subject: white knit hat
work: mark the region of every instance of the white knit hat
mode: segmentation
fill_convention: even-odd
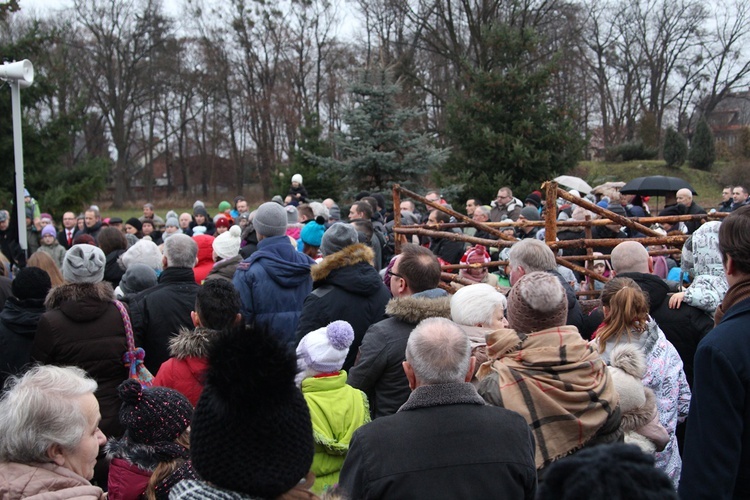
[[[301,174],[294,174],[291,179],[291,182],[296,182],[300,184],[303,184],[303,178]]]
[[[215,238],[212,244],[213,248],[217,255],[223,259],[231,258],[239,254],[241,239],[240,241],[241,230],[238,225],[233,225],[225,232]]]
[[[300,342],[296,350],[299,366],[303,371],[308,369],[323,373],[335,372],[340,370],[345,360],[354,338],[354,331],[348,322],[339,320],[331,323],[326,327],[320,328],[307,334]]]
[[[126,271],[131,263],[139,263],[144,264],[157,271],[163,270],[163,255],[156,244],[152,241],[141,239],[129,248],[119,259]]]

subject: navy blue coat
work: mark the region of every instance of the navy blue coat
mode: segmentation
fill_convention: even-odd
[[[725,314],[720,323],[701,341],[695,354],[693,391],[688,419],[679,492],[682,499],[713,499],[750,498],[750,329],[750,299],[746,299],[731,307]]]
[[[293,344],[305,298],[312,291],[312,278],[309,269],[314,262],[311,258],[295,249],[286,235],[263,238],[258,244],[257,249],[251,256],[240,263],[235,273],[233,282],[241,297],[241,312],[246,323],[254,323],[258,326],[266,327],[282,342]]]

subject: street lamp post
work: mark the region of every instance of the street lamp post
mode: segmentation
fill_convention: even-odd
[[[0,78],[8,83],[11,89],[13,131],[15,166],[16,190],[16,200],[19,244],[25,254],[28,245],[27,240],[25,217],[23,154],[22,143],[21,116],[20,89],[29,87],[33,83],[34,77],[34,71],[32,63],[28,60],[9,63],[4,63],[0,68]]]

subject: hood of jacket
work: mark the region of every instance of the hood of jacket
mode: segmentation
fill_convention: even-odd
[[[203,327],[198,327],[191,329],[181,327],[178,335],[171,338],[169,342],[169,350],[172,357],[179,359],[184,359],[189,357],[208,358],[208,350],[210,343],[221,332]]]
[[[310,267],[315,261],[308,256],[296,250],[290,243],[289,238],[285,235],[265,238],[258,243],[257,249],[248,259],[249,267],[258,262],[264,268],[273,281],[281,286],[294,288],[310,279]]]
[[[43,299],[26,299],[21,301],[14,297],[9,297],[6,301],[3,309],[0,313],[0,321],[11,329],[15,333],[27,338],[33,338],[37,329],[37,325],[42,314],[46,311]]]
[[[368,296],[376,292],[384,285],[379,274],[371,264],[374,254],[371,248],[364,244],[360,243],[346,247],[340,251],[326,257],[318,264],[311,266],[311,272],[315,287],[327,284],[331,284],[357,295]]]
[[[623,273],[616,275],[619,277],[626,277],[631,279],[637,283],[642,290],[648,294],[650,307],[650,311],[652,312],[659,308],[666,298],[669,292],[669,286],[664,280],[657,276],[645,273],[631,272]]]
[[[47,310],[60,309],[65,316],[76,322],[90,321],[104,314],[114,299],[114,292],[111,285],[107,281],[97,283],[70,283],[52,289],[45,300]]]
[[[450,296],[446,296],[435,297],[414,295],[410,296],[391,299],[386,307],[386,314],[397,318],[409,324],[416,324],[425,319],[435,317],[450,318]]]
[[[212,244],[215,239],[213,236],[207,235],[198,235],[193,237],[193,239],[196,243],[198,247],[197,257],[198,261],[197,266],[207,265],[213,266],[213,257],[212,259],[213,249]]]
[[[686,243],[683,251],[682,260],[682,270],[690,272],[691,277],[705,275],[721,277],[725,276],[721,252],[719,248],[719,230],[721,223],[720,221],[709,221],[699,227]]]

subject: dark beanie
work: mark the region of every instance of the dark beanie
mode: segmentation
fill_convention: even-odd
[[[309,410],[304,398],[294,381],[297,370],[297,363],[294,351],[281,344],[265,329],[256,327],[253,331],[241,327],[216,337],[210,347],[205,385],[194,413],[191,428],[191,457],[194,467],[202,479],[218,487],[260,498],[275,498],[297,486],[310,470],[314,452],[313,432]]]
[[[537,500],[561,500],[584,499],[601,500],[613,498],[624,498],[638,500],[669,500],[678,498],[670,479],[664,472],[654,467],[654,457],[643,453],[637,446],[622,444],[611,444],[586,448],[570,456],[554,462],[547,467],[537,495]]]
[[[11,285],[11,289],[13,296],[20,300],[33,299],[44,299],[51,288],[51,281],[47,272],[40,268],[34,267],[25,267],[18,271]]]
[[[150,445],[165,442],[170,443],[175,441],[190,425],[193,409],[188,399],[178,391],[165,387],[142,388],[139,380],[129,379],[121,383],[118,388],[118,394],[122,402],[119,414],[120,423],[125,427],[128,438],[135,443]]]
[[[142,224],[140,220],[138,218],[132,217],[125,222],[126,225],[130,225],[140,231],[142,230]]]
[[[541,207],[541,196],[535,192],[532,192],[525,200],[525,202],[530,202],[535,206],[538,208]]]

